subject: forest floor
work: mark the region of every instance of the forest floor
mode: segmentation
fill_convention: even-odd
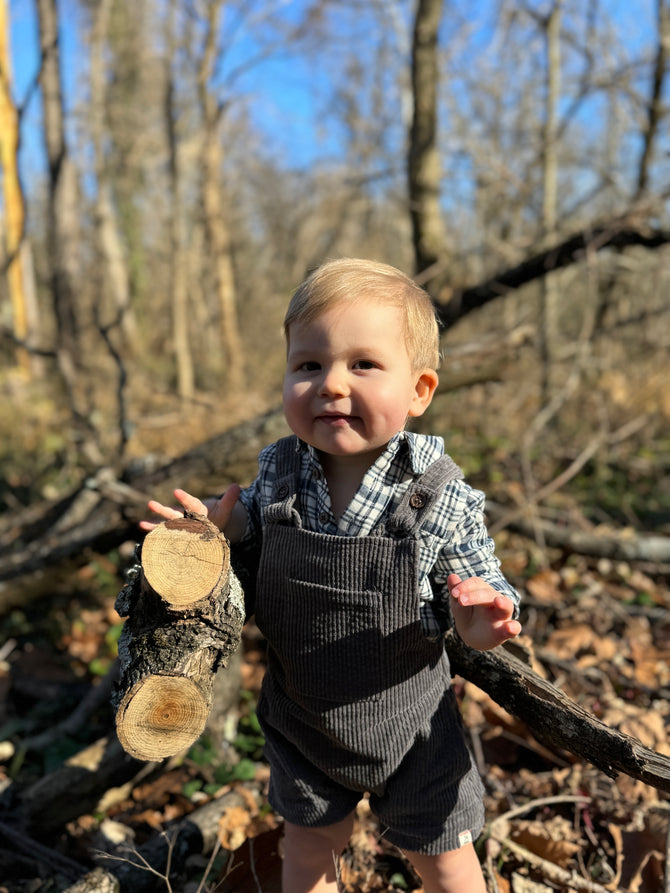
[[[223,740],[214,745],[206,735],[185,753],[124,781],[111,779],[91,806],[75,783],[47,805],[48,782],[92,743],[115,736],[107,686],[116,661],[116,646],[122,623],[113,606],[132,553],[132,543],[114,555],[85,555],[75,566],[51,568],[39,587],[42,594],[8,610],[0,622],[0,893],[62,893],[77,875],[98,864],[100,851],[134,860],[124,845],[139,849],[233,791],[239,792],[238,804],[222,815],[215,858],[190,856],[169,883],[146,870],[142,889],[180,893],[277,893],[281,856],[281,820],[267,804],[268,773],[254,710],[264,671],[264,648],[252,624],[244,631],[241,691],[223,721]],[[575,890],[590,893],[670,893],[670,796],[623,774],[613,778],[534,735],[472,683],[456,678],[454,683],[486,793],[486,827],[477,845],[490,893],[543,893]],[[505,574],[522,594],[523,642],[532,656],[532,667],[596,718],[661,754],[670,754],[670,565],[596,558],[559,548],[548,548],[510,528],[495,535]],[[564,471],[587,452],[572,434],[543,438],[534,460],[536,480],[562,483],[544,493],[542,512],[568,530],[629,536],[670,533],[667,415],[653,427],[650,422],[636,441],[619,436],[603,457],[584,465],[566,493]],[[436,417],[450,421],[448,445],[470,481],[502,506],[525,506],[518,460],[510,445],[521,440],[521,432],[508,430],[525,390],[513,382],[508,400],[495,391],[488,403],[477,389],[436,400]],[[421,883],[401,854],[381,838],[365,800],[360,801],[355,832],[340,864],[340,889],[346,893],[421,893]],[[8,514],[18,504],[49,496],[34,458],[53,468],[53,449],[37,438],[32,452],[21,445],[4,464],[13,502],[4,494]],[[191,426],[180,417],[151,449],[170,439],[177,454],[209,429],[210,406]],[[61,725],[96,693],[103,694],[84,722],[68,728]],[[476,425],[463,419],[466,410],[474,419],[489,418],[498,428],[478,440]],[[592,412],[589,403],[578,401],[573,420],[575,432]],[[31,795],[31,823],[25,823],[22,806]],[[61,478],[74,471],[72,464],[62,463]]]
[[[57,856],[89,869],[99,851],[111,851],[120,840],[138,848],[206,803],[235,788],[243,792],[245,805],[225,812],[219,831],[221,849],[215,859],[191,858],[171,885],[157,877],[153,889],[192,893],[198,890],[223,893],[278,893],[282,826],[265,801],[268,776],[253,708],[264,671],[264,648],[252,624],[245,629],[240,699],[226,717],[225,747],[214,747],[206,736],[179,758],[168,761],[88,811],[47,833],[32,832],[45,851],[31,852],[31,840],[17,824],[7,803],[60,767],[67,758],[100,737],[111,734],[111,713],[107,701],[79,729],[28,748],[22,745],[54,727],[103,680],[114,664],[114,645],[121,623],[113,608],[119,566],[108,557],[95,556],[66,583],[55,582],[52,597],[15,610],[4,620],[5,643],[0,649],[0,778],[5,806],[0,813],[0,893],[51,893],[69,888]],[[562,890],[656,893],[670,889],[666,866],[669,843],[670,797],[623,774],[614,779],[541,741],[472,684],[457,678],[455,683],[473,749],[486,789],[487,826],[477,847],[491,892],[534,893]],[[550,563],[533,571],[531,545],[519,535],[504,534],[500,550],[507,575],[523,590],[524,641],[533,652],[534,668],[606,724],[636,738],[659,753],[669,754],[670,688],[670,569],[553,553]],[[400,853],[381,838],[365,799],[359,807],[355,832],[340,864],[340,888],[347,893],[421,892],[420,882]]]

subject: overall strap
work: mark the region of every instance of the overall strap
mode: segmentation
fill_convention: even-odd
[[[303,526],[296,506],[297,496],[297,483],[300,461],[298,450],[298,439],[294,434],[277,440],[275,457],[276,469],[276,478],[272,487],[274,502],[264,508],[264,518],[266,522],[292,522],[298,527]]]
[[[447,483],[464,477],[463,472],[449,456],[445,454],[432,463],[423,474],[410,484],[397,508],[386,522],[386,531],[394,537],[415,535],[420,529],[424,519],[431,510],[436,501],[442,494]]]

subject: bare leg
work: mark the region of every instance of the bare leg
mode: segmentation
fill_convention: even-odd
[[[469,844],[459,849],[432,856],[406,851],[406,855],[422,879],[425,893],[486,893],[486,886],[479,861],[473,845]]]
[[[339,823],[319,828],[304,828],[285,821],[284,841],[283,845],[282,886],[283,893],[337,893],[336,860],[347,845],[353,829],[353,813]]]

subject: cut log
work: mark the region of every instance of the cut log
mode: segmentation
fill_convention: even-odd
[[[229,547],[217,528],[191,517],[186,517],[162,523],[147,535],[142,546],[142,570],[149,586],[174,609],[180,610],[190,607],[218,590],[222,579],[225,585],[230,568]]]
[[[238,647],[245,618],[244,598],[240,584],[231,569],[229,544],[215,526],[203,516],[189,515],[183,518],[164,522],[147,535],[141,550],[141,564],[132,569],[130,581],[117,597],[116,608],[120,615],[127,618],[119,643],[120,677],[112,696],[119,740],[127,753],[141,760],[159,760],[177,753],[194,743],[204,730],[212,703],[212,690],[216,674]]]

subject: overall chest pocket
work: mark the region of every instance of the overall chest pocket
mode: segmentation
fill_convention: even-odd
[[[389,674],[385,654],[382,617],[383,595],[375,591],[344,591],[321,585],[288,578],[284,582],[283,593],[266,606],[260,623],[271,632],[268,641],[280,663],[287,693],[293,696],[314,698],[339,704],[376,698],[388,686]]]

